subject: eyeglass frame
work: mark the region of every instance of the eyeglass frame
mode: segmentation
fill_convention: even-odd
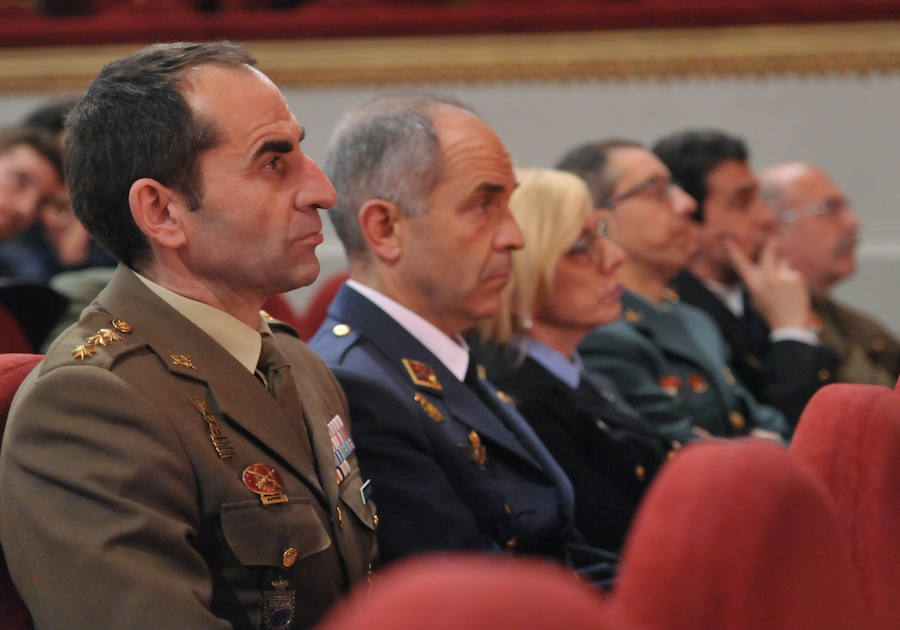
[[[830,198],[809,204],[796,208],[786,208],[779,211],[778,214],[779,220],[783,223],[792,223],[802,218],[826,215],[835,218],[841,214],[850,210],[851,206],[848,200],[842,198],[838,199]]]
[[[592,262],[597,262],[594,258],[592,254],[594,244],[598,242],[609,238],[607,220],[601,217],[598,220],[596,228],[586,236],[579,237],[564,253],[565,256],[576,256],[587,255]]]
[[[622,193],[610,196],[600,204],[599,208],[611,210],[623,201],[651,189],[659,183],[664,181],[666,185],[665,191],[666,195],[671,195],[673,189],[680,186],[671,176],[665,177],[659,175],[655,175],[636,185]]]

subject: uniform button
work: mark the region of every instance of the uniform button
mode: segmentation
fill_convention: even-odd
[[[340,506],[336,506],[336,514],[338,527],[341,529],[343,528],[343,523],[344,521],[343,516],[343,512]]]
[[[513,537],[507,541],[505,546],[507,550],[513,551],[512,550],[516,549],[516,548],[518,544],[517,538]]]
[[[350,327],[345,324],[336,324],[332,329],[333,334],[339,337],[346,336],[350,331]]]
[[[635,469],[635,473],[637,478],[642,481],[645,479],[645,468],[641,465],[637,465]]]
[[[825,381],[829,380],[831,376],[831,372],[827,368],[823,368],[819,370],[817,375],[820,381]]]
[[[674,449],[667,451],[667,460],[670,459],[671,459],[676,455],[677,451]]]
[[[746,421],[744,417],[740,412],[736,411],[732,411],[729,415],[729,419],[733,427],[737,429],[743,429],[746,425]]]
[[[111,323],[114,328],[119,332],[125,334],[129,334],[132,330],[132,326],[126,321],[122,319],[114,319]]]
[[[286,549],[283,553],[282,558],[282,562],[284,567],[291,567],[296,561],[298,556],[298,552],[295,548],[291,546]]]

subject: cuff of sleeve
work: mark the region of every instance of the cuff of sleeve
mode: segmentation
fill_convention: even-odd
[[[818,335],[815,331],[805,328],[781,328],[770,331],[770,341],[774,343],[780,341],[790,340],[808,344],[809,345],[819,345],[819,339]]]

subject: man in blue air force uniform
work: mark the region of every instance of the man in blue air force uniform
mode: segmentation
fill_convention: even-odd
[[[354,421],[354,438],[363,473],[373,479],[373,493],[381,519],[378,534],[383,559],[389,560],[428,550],[504,550],[563,558],[579,547],[581,536],[573,526],[573,492],[570,482],[507,397],[485,381],[483,369],[473,363],[461,334],[479,319],[496,313],[511,267],[511,251],[522,246],[522,235],[507,206],[515,181],[509,155],[487,123],[458,103],[431,98],[393,97],[374,101],[351,113],[338,126],[326,159],[326,170],[338,190],[338,204],[330,214],[348,254],[352,276],[331,305],[328,318],[310,343],[332,368],[346,392]]]

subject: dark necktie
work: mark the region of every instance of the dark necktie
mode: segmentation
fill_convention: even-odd
[[[743,294],[744,306],[744,312],[741,318],[753,341],[758,347],[767,345],[769,338],[769,329],[767,324],[763,318],[753,306],[748,293],[745,290]]]
[[[311,453],[310,441],[299,400],[299,396],[294,383],[289,363],[287,359],[281,351],[273,335],[266,333],[262,333],[262,348],[257,367],[257,376],[263,376],[262,380],[270,394],[284,411],[294,424],[298,435],[309,453]]]

